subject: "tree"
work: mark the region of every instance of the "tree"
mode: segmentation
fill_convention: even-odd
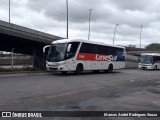
[[[146,50],[156,51],[160,51],[160,44],[158,43],[153,43],[151,44],[150,44],[144,48],[146,48]]]

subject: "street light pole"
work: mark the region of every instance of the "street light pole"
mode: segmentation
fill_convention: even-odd
[[[89,28],[88,39],[89,41],[90,35],[90,21],[91,13],[92,9],[89,9]]]
[[[140,30],[141,28],[140,33],[140,49],[141,47],[141,37],[143,25],[140,25]]]
[[[9,24],[10,22],[10,0],[9,1]]]
[[[67,18],[67,32],[66,35],[67,33],[66,37],[68,40],[68,0],[66,0],[66,6]]]
[[[14,55],[13,51],[14,53],[14,48],[12,48],[11,55],[11,67],[13,71],[13,64],[14,66],[13,61],[13,53]]]
[[[115,27],[113,39],[113,44],[114,46],[114,42],[116,31],[116,27],[120,24],[116,24]]]

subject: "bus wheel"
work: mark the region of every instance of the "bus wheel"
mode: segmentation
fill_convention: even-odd
[[[76,68],[75,74],[79,75],[80,74],[82,73],[83,69],[83,65],[82,64],[78,64]]]
[[[111,73],[113,72],[113,65],[111,63],[108,68],[108,72]]]
[[[155,70],[157,70],[157,65],[155,65]]]

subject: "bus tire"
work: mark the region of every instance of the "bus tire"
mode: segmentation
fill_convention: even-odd
[[[113,72],[113,65],[111,63],[108,68],[108,72],[111,73]]]
[[[75,74],[79,75],[80,74],[82,73],[83,69],[83,65],[82,64],[78,64],[76,68]]]
[[[147,68],[145,67],[143,67],[143,70],[147,70]]]
[[[155,70],[157,70],[157,65],[155,65]]]

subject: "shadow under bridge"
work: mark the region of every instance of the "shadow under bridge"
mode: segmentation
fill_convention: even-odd
[[[25,54],[33,56],[34,60],[33,64],[35,68],[45,69],[45,59],[43,55],[43,47],[46,45],[50,44],[55,40],[63,39],[63,38],[49,34],[31,29],[17,25],[10,23],[2,21],[0,21],[0,51],[4,51],[11,52],[14,47],[14,53],[18,53]]]

